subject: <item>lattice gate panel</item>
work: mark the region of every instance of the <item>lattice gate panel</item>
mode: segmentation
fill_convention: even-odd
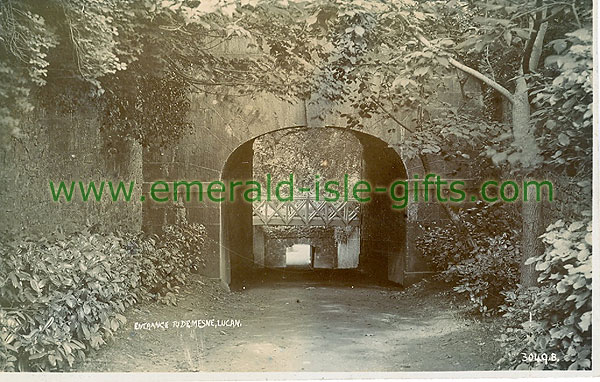
[[[298,198],[290,202],[274,201],[263,201],[253,203],[253,225],[293,225],[316,226],[356,226],[360,225],[360,204],[356,200],[340,201],[334,202],[320,201],[310,198]]]

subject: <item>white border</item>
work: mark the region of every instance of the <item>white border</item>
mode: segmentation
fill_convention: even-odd
[[[414,381],[423,381],[472,380],[495,382],[513,381],[528,378],[543,379],[549,381],[588,381],[590,377],[599,377],[599,338],[600,318],[593,312],[592,319],[593,324],[592,343],[592,371],[469,371],[459,372],[332,372],[258,372],[236,373],[232,372],[218,373],[190,373],[186,372],[178,373],[20,373],[0,373],[0,381],[63,381],[92,382],[110,380],[121,380],[146,382],[161,381],[221,381],[225,380],[246,381],[268,380],[273,381],[295,380],[310,381],[335,381],[352,380],[387,381],[391,380]],[[599,69],[597,56],[598,52],[598,17],[600,13],[596,4],[596,0],[592,0],[594,4],[593,36],[594,68],[593,84],[594,88],[593,114],[593,195],[592,200],[593,220],[593,285],[599,284],[600,264],[597,260],[600,247],[600,191],[600,170],[599,141],[600,129],[598,117],[599,107],[598,95],[599,84],[598,77]],[[593,288],[593,307],[600,306],[600,294]]]

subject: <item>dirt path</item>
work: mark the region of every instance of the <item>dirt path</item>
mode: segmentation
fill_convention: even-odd
[[[412,288],[402,291],[390,288],[338,283],[283,281],[250,287],[241,292],[227,293],[221,290],[216,281],[194,276],[180,295],[181,299],[176,307],[155,303],[144,303],[129,313],[127,327],[119,333],[112,342],[88,358],[78,371],[309,371],[424,371],[447,370],[492,370],[497,356],[495,343],[486,324],[463,317],[445,293],[427,288]],[[172,321],[196,319],[240,320],[241,327],[172,328]],[[135,330],[135,322],[169,321],[170,329]]]

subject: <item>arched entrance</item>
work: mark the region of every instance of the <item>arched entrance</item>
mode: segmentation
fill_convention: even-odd
[[[407,171],[399,155],[381,139],[367,133],[335,127],[324,127],[349,131],[356,136],[363,150],[363,171],[362,178],[372,186],[371,200],[361,205],[359,269],[377,280],[387,280],[400,284],[404,282],[405,261],[408,247],[406,220],[406,210],[391,208],[394,202],[390,196],[390,186],[394,181],[407,179]],[[223,283],[235,289],[241,286],[250,272],[260,266],[254,257],[253,213],[252,204],[243,200],[244,187],[236,187],[233,191],[235,197],[233,202],[222,203],[220,213],[220,276]],[[222,181],[228,186],[233,182],[252,180],[253,145],[254,137],[236,148],[226,160],[221,176]]]

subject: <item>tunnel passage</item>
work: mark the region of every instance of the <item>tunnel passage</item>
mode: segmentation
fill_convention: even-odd
[[[385,187],[388,191],[384,193],[377,192],[371,193],[372,200],[362,206],[363,210],[361,226],[361,248],[359,262],[367,273],[371,274],[380,279],[386,279],[399,284],[403,283],[406,252],[406,213],[404,209],[394,209],[389,190],[394,181],[407,179],[406,170],[398,154],[383,141],[367,134],[357,134],[363,147],[364,157],[363,177],[374,187]]]
[[[398,154],[380,139],[368,134],[352,130],[332,127],[328,128],[351,132],[362,149],[362,169],[360,178],[372,185],[372,193],[361,193],[362,197],[370,196],[372,201],[359,203],[360,213],[348,231],[344,246],[340,245],[332,249],[324,232],[340,222],[334,219],[314,229],[321,230],[321,235],[314,234],[295,237],[291,235],[284,240],[278,240],[279,245],[284,247],[277,250],[280,255],[274,264],[268,253],[274,246],[268,241],[274,236],[263,231],[274,230],[272,225],[261,231],[260,225],[256,226],[256,212],[251,204],[242,197],[248,187],[236,187],[234,191],[235,201],[221,204],[220,272],[222,281],[235,290],[262,271],[273,268],[286,268],[286,250],[295,245],[307,245],[311,247],[311,262],[309,268],[343,269],[354,268],[363,275],[377,281],[392,281],[399,284],[403,283],[406,248],[406,215],[403,210],[394,209],[388,192],[374,192],[375,188],[387,190],[392,182],[406,178],[406,171]],[[230,183],[253,179],[253,144],[255,139],[243,143],[230,155],[223,169],[222,179],[229,188]],[[325,256],[330,252],[334,252],[334,256]]]

